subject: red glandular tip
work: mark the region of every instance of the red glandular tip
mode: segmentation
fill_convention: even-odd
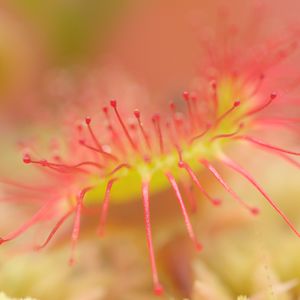
[[[134,116],[138,119],[140,119],[140,111],[137,109],[135,109],[134,112]]]
[[[85,123],[88,125],[90,125],[91,121],[91,118],[90,117],[86,117],[85,119]]]
[[[171,112],[173,112],[174,114],[176,107],[176,106],[174,102],[172,100],[169,104],[169,105]]]
[[[217,82],[214,80],[212,80],[210,84],[211,84],[212,89],[215,91],[217,90]]]
[[[241,103],[242,102],[238,100],[236,101],[235,101],[233,105],[235,106],[233,107],[238,107]]]
[[[116,108],[117,106],[117,101],[115,99],[111,99],[113,100],[110,100],[110,103],[111,107]]]
[[[106,114],[108,113],[108,107],[106,106],[105,105],[102,109],[103,113]]]
[[[189,101],[190,97],[190,93],[188,91],[184,91],[182,94],[183,98],[185,101]]]
[[[152,116],[152,120],[153,122],[160,121],[160,114],[157,113]]]
[[[161,285],[157,285],[156,287],[155,285],[154,292],[156,296],[162,296],[164,292],[164,290],[162,286]]]
[[[277,97],[277,93],[274,93],[274,92],[270,94],[270,99],[273,100]]]
[[[23,161],[26,165],[27,164],[31,163],[31,158],[29,154],[25,154],[23,157]]]

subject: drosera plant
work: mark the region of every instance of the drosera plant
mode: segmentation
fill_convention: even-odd
[[[268,70],[269,81],[272,81],[272,69],[284,63],[296,50],[296,42],[297,34],[293,33],[289,37],[263,45],[269,52],[267,57],[261,56],[259,61],[255,56],[251,59],[245,55],[245,59],[238,63],[230,63],[237,54],[232,48],[229,56],[210,48],[211,43],[206,42],[207,60],[214,76],[203,74],[204,87],[183,92],[181,101],[169,103],[169,113],[164,112],[168,105],[161,104],[161,113],[144,114],[136,108],[130,116],[123,113],[123,103],[113,99],[102,110],[104,121],[99,125],[94,118],[88,117],[73,129],[71,134],[61,141],[65,148],[61,151],[58,146],[52,148],[51,158],[41,158],[32,147],[24,147],[23,163],[36,167],[41,174],[40,181],[29,183],[19,183],[6,180],[6,185],[12,187],[16,195],[22,195],[22,199],[40,203],[40,209],[25,223],[0,239],[1,244],[14,240],[33,226],[51,217],[54,225],[44,242],[36,247],[37,251],[44,248],[52,239],[65,221],[73,216],[73,227],[71,235],[71,249],[70,264],[75,263],[75,252],[80,233],[81,219],[88,207],[101,206],[97,232],[101,237],[104,233],[110,205],[126,203],[133,201],[142,201],[146,236],[152,274],[154,293],[160,296],[164,291],[158,275],[151,229],[150,201],[151,195],[169,189],[173,191],[174,197],[181,211],[188,235],[199,252],[203,247],[193,228],[184,194],[192,208],[196,207],[196,199],[188,193],[182,193],[182,180],[187,180],[199,189],[205,199],[214,206],[218,206],[223,202],[209,193],[199,177],[199,171],[208,171],[243,209],[255,216],[259,213],[259,209],[240,198],[214,165],[213,161],[218,161],[243,177],[256,188],[295,234],[300,237],[299,231],[263,188],[246,169],[224,154],[228,147],[238,147],[238,142],[245,142],[284,159],[299,169],[299,163],[294,157],[300,156],[299,151],[271,144],[251,135],[251,130],[255,128],[263,128],[273,122],[272,130],[275,131],[278,125],[289,130],[289,125],[293,125],[293,134],[299,134],[299,119],[286,117],[268,118],[263,117],[281,96],[263,86],[265,77],[263,71]],[[236,72],[238,65],[242,67]]]

